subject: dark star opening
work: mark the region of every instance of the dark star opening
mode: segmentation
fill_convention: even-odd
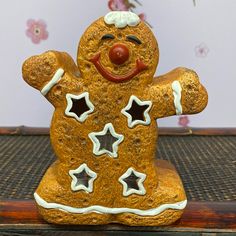
[[[90,178],[91,180],[91,176],[88,175],[84,169],[81,173],[74,174],[74,175],[77,179],[76,186],[81,185],[83,185],[88,188],[89,184],[88,185]]]
[[[96,136],[100,143],[100,150],[104,150],[104,149],[108,151],[113,152],[113,146],[112,148],[113,143],[114,143],[119,139],[115,137],[110,133],[109,129],[106,134],[102,135],[100,135]]]
[[[83,98],[77,99],[72,98],[72,109],[71,107],[70,112],[71,112],[75,113],[79,118],[84,112],[91,110],[90,109],[87,104],[85,98],[86,97],[81,97]]]
[[[139,190],[138,181],[141,179],[138,177],[132,172],[128,177],[124,179],[124,182],[126,182],[128,187],[128,190],[131,189]]]
[[[145,121],[144,113],[145,111],[149,106],[150,105],[140,105],[138,104],[134,101],[133,100],[131,108],[128,111],[127,109],[127,113],[129,113],[131,115],[132,119],[132,121],[138,120]]]

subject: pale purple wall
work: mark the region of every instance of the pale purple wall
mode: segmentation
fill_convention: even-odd
[[[236,84],[236,13],[236,0],[195,0],[195,7],[192,0],[139,0],[141,7],[135,1],[129,0],[137,6],[134,10],[138,14],[145,13],[147,22],[153,26],[153,30],[158,39],[160,50],[160,61],[157,74],[165,73],[180,65],[196,70],[209,93],[209,104],[206,110],[200,114],[188,117],[188,126],[201,127],[236,127],[236,94],[235,90]],[[79,38],[88,25],[94,20],[108,12],[108,0],[91,1],[65,0],[42,0],[38,1],[28,0],[9,0],[1,3],[0,26],[0,61],[1,69],[0,102],[0,126],[26,125],[31,126],[49,126],[53,108],[40,93],[27,85],[21,78],[21,63],[28,57],[35,54],[39,54],[50,49],[69,52],[74,59],[75,57]],[[49,36],[45,35],[45,39],[36,44],[32,42],[30,37],[26,37],[27,24],[28,19],[41,19],[45,21]],[[179,126],[179,117],[164,118],[159,121],[160,126]],[[186,118],[182,118],[182,125],[186,125]],[[120,0],[120,7],[122,7],[122,1]],[[114,4],[115,0],[110,0]]]

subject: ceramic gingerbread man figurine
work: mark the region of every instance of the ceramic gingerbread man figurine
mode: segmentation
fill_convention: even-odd
[[[156,145],[158,137],[156,119],[174,115],[198,113],[204,109],[207,104],[207,93],[205,89],[200,83],[197,75],[194,71],[184,68],[178,68],[164,75],[153,78],[158,63],[159,55],[158,46],[155,38],[149,27],[133,12],[110,12],[110,13],[94,22],[85,32],[82,37],[78,48],[77,65],[67,53],[49,51],[41,55],[31,57],[24,62],[23,69],[23,77],[26,82],[41,92],[55,108],[50,130],[51,143],[56,155],[57,159],[47,171],[34,195],[40,213],[47,222],[62,224],[105,224],[113,222],[131,225],[167,225],[177,220],[182,214],[187,202],[184,190],[180,179],[173,166],[164,161],[155,160]]]

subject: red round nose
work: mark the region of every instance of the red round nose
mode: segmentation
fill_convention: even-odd
[[[112,46],[109,52],[109,57],[112,63],[117,64],[115,65],[120,65],[124,63],[124,62],[128,60],[129,56],[129,51],[127,47],[123,44],[114,44],[116,45]]]

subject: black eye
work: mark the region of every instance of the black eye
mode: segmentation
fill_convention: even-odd
[[[101,39],[103,40],[108,39],[114,39],[115,38],[114,35],[110,34],[106,34],[104,35],[103,35]]]
[[[127,39],[128,40],[137,44],[141,44],[142,43],[141,40],[139,40],[136,36],[132,35],[130,35],[126,37]]]

